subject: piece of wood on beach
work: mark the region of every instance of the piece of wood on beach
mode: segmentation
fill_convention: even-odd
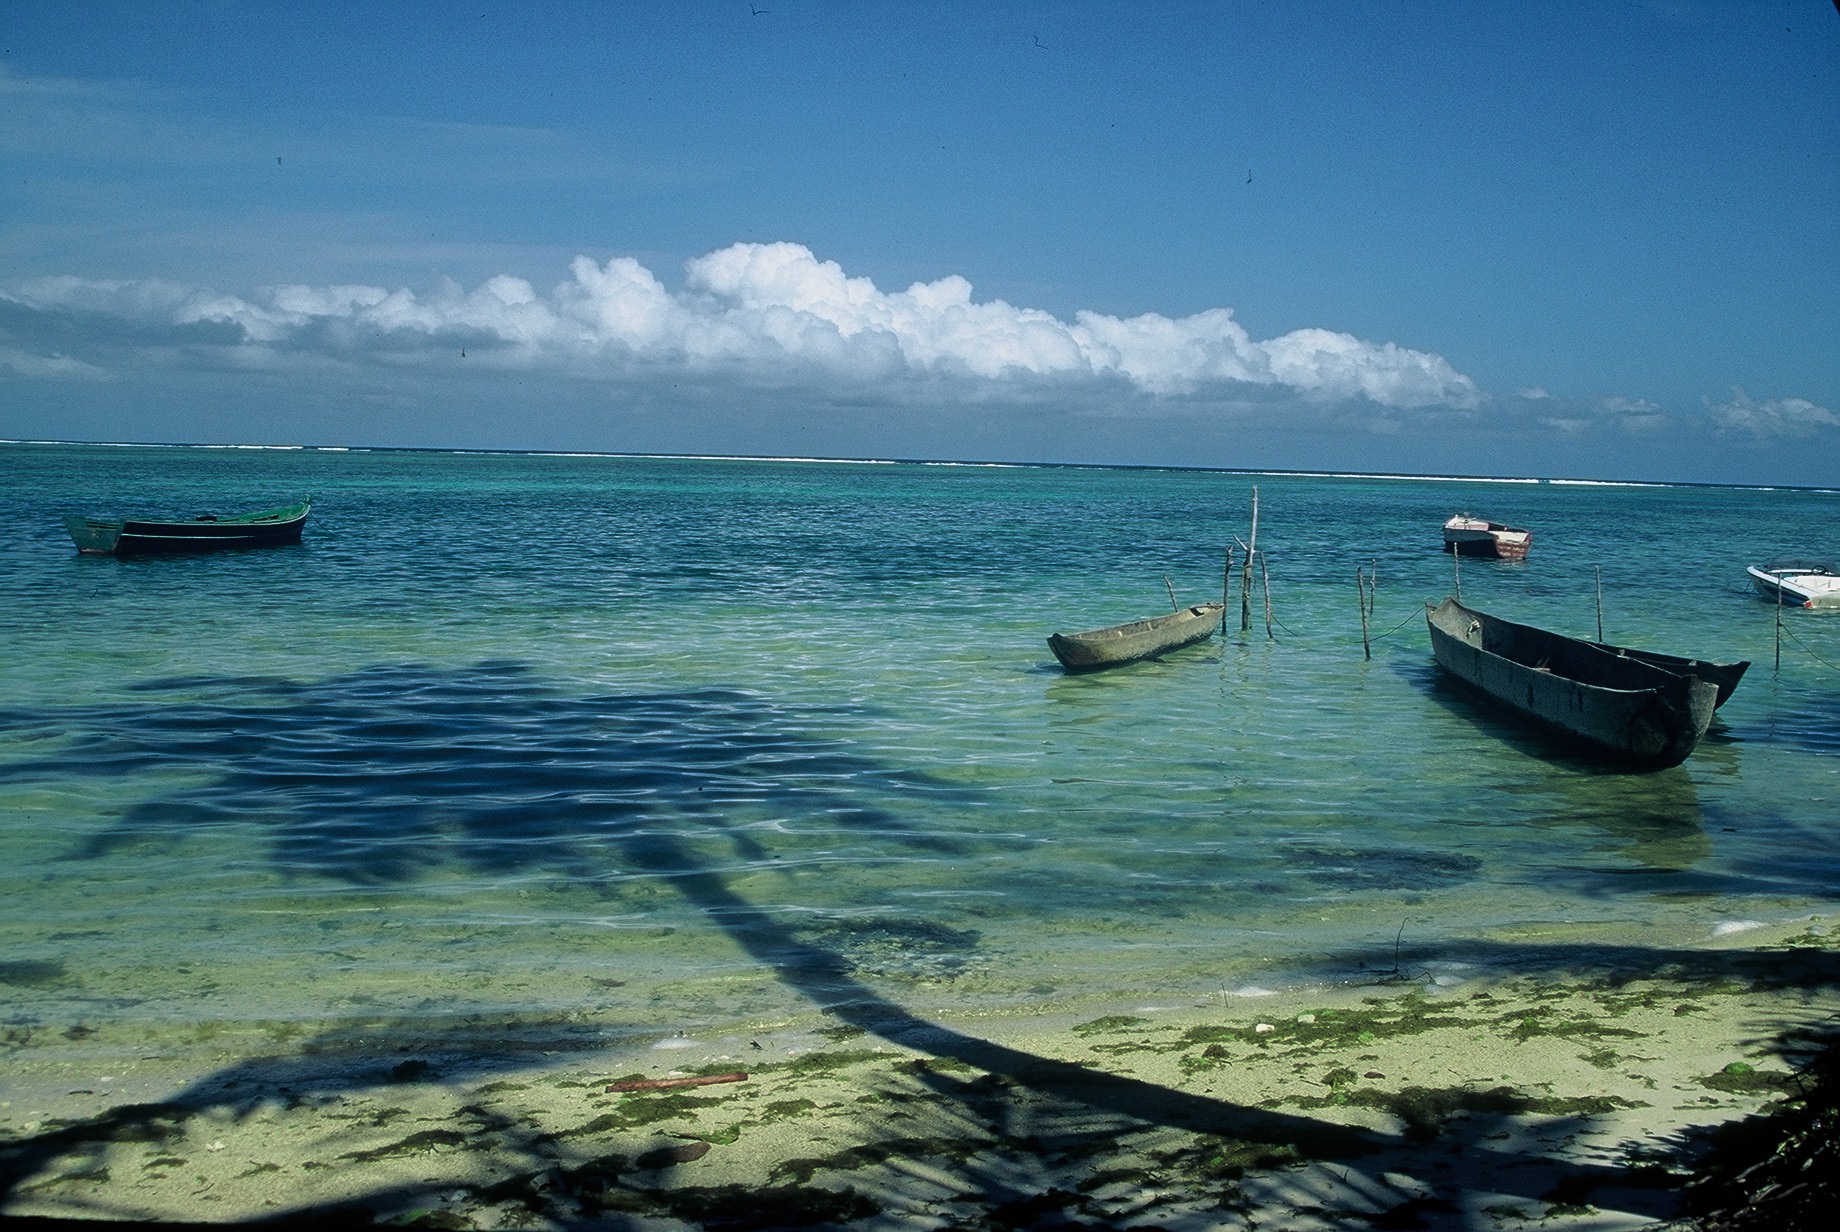
[[[640,1155],[634,1162],[639,1169],[654,1170],[666,1168],[682,1163],[693,1162],[706,1156],[711,1150],[711,1144],[706,1141],[691,1141],[676,1145],[660,1147]]]
[[[732,1072],[722,1074],[676,1077],[672,1078],[627,1080],[610,1084],[604,1089],[608,1093],[655,1090],[740,1082],[748,1080],[746,1072]]]

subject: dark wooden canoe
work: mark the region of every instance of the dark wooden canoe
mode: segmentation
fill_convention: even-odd
[[[1598,754],[1633,767],[1660,768],[1678,764],[1690,754],[1709,727],[1719,691],[1710,681],[1669,671],[1636,658],[1615,654],[1584,641],[1487,615],[1448,598],[1439,605],[1427,605],[1428,626],[1436,662],[1449,676],[1501,707]]]
[[[1224,609],[1223,604],[1215,602],[1195,605],[1164,615],[1085,632],[1050,635],[1047,643],[1063,667],[1070,672],[1094,670],[1140,661],[1207,639],[1221,621]]]
[[[80,553],[138,555],[271,546],[298,543],[312,503],[310,498],[292,506],[227,516],[203,515],[179,521],[160,521],[140,519],[112,519],[71,516],[65,520]]]
[[[1717,690],[1716,706],[1722,706],[1731,696],[1750,665],[1749,660],[1730,663],[1713,662],[1603,643],[1590,643],[1602,650],[1642,661],[1679,675],[1690,675],[1711,682]]]

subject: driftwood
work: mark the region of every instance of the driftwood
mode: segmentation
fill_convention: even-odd
[[[673,1146],[661,1147],[640,1155],[634,1162],[638,1168],[648,1170],[664,1169],[681,1163],[693,1162],[706,1156],[711,1151],[711,1144],[705,1141],[692,1141]]]
[[[608,1093],[655,1090],[740,1082],[748,1080],[748,1075],[742,1071],[722,1074],[655,1079],[626,1080],[608,1085],[604,1090]]]

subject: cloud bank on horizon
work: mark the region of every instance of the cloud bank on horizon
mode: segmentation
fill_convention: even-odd
[[[500,274],[469,290],[452,283],[430,294],[364,285],[279,286],[246,296],[166,282],[43,277],[0,288],[14,321],[0,362],[24,377],[108,377],[122,350],[184,349],[243,366],[326,360],[401,367],[465,352],[482,364],[618,383],[674,376],[747,388],[800,389],[820,398],[955,396],[984,403],[1098,392],[1157,400],[1290,397],[1318,404],[1362,400],[1382,408],[1474,410],[1483,400],[1475,384],[1438,355],[1324,329],[1300,329],[1265,341],[1254,340],[1225,307],[1176,319],[1152,313],[1126,319],[1083,310],[1071,321],[999,300],[975,301],[969,281],[955,274],[890,293],[793,243],[737,243],[688,262],[682,290],[672,290],[634,258],[574,259],[570,278],[543,294],[522,278]]]
[[[156,279],[122,280],[45,276],[0,285],[0,381],[126,389],[179,372],[343,378],[346,388],[408,389],[419,374],[489,373],[607,387],[610,401],[631,396],[688,408],[738,406],[763,396],[828,407],[1011,408],[1106,415],[1192,414],[1246,422],[1253,415],[1274,431],[1334,433],[1350,439],[1494,431],[1528,445],[1532,434],[1646,450],[1683,428],[1687,439],[1754,447],[1840,439],[1840,414],[1804,398],[1758,399],[1733,386],[1729,398],[1674,412],[1639,396],[1557,401],[1540,387],[1490,394],[1440,355],[1315,327],[1255,340],[1224,306],[1177,318],[1151,313],[1125,318],[1083,309],[1069,320],[997,299],[976,301],[970,281],[954,274],[891,293],[794,243],[736,243],[686,262],[681,288],[673,290],[634,258],[573,259],[569,278],[541,293],[527,279],[500,273],[469,289],[449,280],[430,292],[361,284],[279,285],[244,294]]]

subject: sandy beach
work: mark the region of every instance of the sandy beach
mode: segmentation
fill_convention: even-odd
[[[343,1028],[259,1055],[233,1032],[207,1071],[196,1039],[183,1049],[76,1028],[9,1031],[0,1125],[6,1216],[232,1221],[308,1213],[435,1227],[777,1228],[830,1223],[855,1227],[1468,1228],[1625,1228],[1673,1217],[1708,1128],[1764,1109],[1793,1087],[1792,1072],[1840,1006],[1840,956],[1829,927],[1818,921],[1730,931],[1702,945],[1577,968],[1462,981],[1403,966],[1341,987],[1218,995],[1206,1003],[951,1021],[873,1007],[694,1038],[662,1037],[641,1054],[596,1055],[575,1023],[463,1023]]]

